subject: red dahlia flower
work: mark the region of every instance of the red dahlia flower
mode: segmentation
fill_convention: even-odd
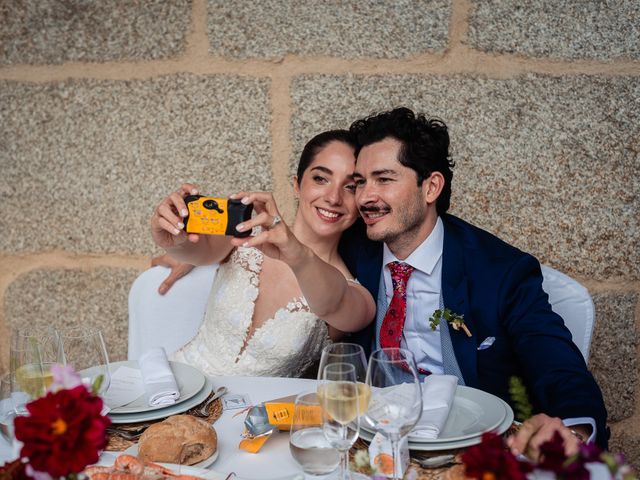
[[[55,478],[82,471],[85,467],[98,461],[100,451],[106,446],[107,440],[105,429],[110,424],[110,420],[101,414],[103,404],[102,399],[89,393],[85,387],[81,385],[71,389],[60,390],[33,401],[26,405],[30,415],[15,418],[15,437],[24,443],[20,456],[29,458],[29,463],[34,470],[47,473]]]
[[[505,446],[502,437],[492,432],[482,434],[482,442],[478,445],[472,446],[462,454],[462,460],[465,465],[465,476],[480,480],[526,480],[526,474],[532,470],[531,466],[525,463],[520,463]]]

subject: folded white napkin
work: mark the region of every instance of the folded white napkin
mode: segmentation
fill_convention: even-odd
[[[164,349],[160,347],[156,347],[147,351],[140,356],[138,361],[142,375],[148,406],[170,405],[175,403],[180,397],[179,389]]]
[[[437,375],[433,374],[426,377],[422,386],[423,394],[423,409],[421,418],[410,434],[427,439],[437,439],[448,417],[452,405],[456,390],[458,380],[456,376],[448,375]]]

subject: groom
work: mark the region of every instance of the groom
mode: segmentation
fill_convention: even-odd
[[[369,244],[343,242],[343,257],[356,277],[372,293],[378,304],[377,321],[354,338],[367,349],[400,346],[412,350],[420,371],[458,375],[460,383],[489,392],[509,401],[509,378],[517,375],[524,380],[535,412],[541,412],[525,422],[519,434],[508,441],[513,451],[537,454],[537,447],[556,431],[576,450],[579,437],[594,439],[602,448],[607,446],[606,412],[601,393],[561,318],[552,311],[542,287],[542,277],[538,261],[494,236],[447,213],[450,201],[453,163],[449,156],[449,139],[446,124],[399,108],[354,122],[350,128],[359,146],[355,173],[356,201],[365,223]],[[443,318],[438,327],[432,331],[429,320],[435,311],[446,307],[454,314],[462,316],[470,337],[461,329],[454,331]]]

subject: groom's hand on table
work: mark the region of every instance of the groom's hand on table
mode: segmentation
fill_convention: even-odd
[[[547,441],[551,440],[555,432],[558,432],[564,441],[565,453],[567,456],[572,455],[578,452],[580,444],[590,436],[590,426],[586,425],[578,425],[570,427],[565,426],[560,418],[553,418],[543,414],[537,414],[526,420],[521,426],[518,432],[507,439],[507,444],[514,455],[523,454],[535,461],[539,461],[540,451],[540,445]]]
[[[151,266],[164,266],[170,268],[170,272],[166,279],[161,283],[158,289],[159,294],[163,295],[172,287],[175,282],[190,272],[194,267],[193,265],[179,262],[167,254],[158,256],[151,258]]]

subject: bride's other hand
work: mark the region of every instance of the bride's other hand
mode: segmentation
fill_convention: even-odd
[[[267,192],[238,192],[230,197],[236,199],[240,199],[245,204],[253,204],[256,215],[249,220],[239,224],[237,228],[239,232],[249,231],[255,227],[261,227],[262,231],[254,237],[232,238],[232,244],[236,246],[256,247],[269,257],[283,261],[292,267],[314,253],[298,240],[282,218],[272,194]]]
[[[185,183],[177,191],[173,192],[161,201],[154,211],[151,220],[151,233],[154,241],[160,248],[171,248],[182,244],[187,241],[195,243],[199,241],[199,235],[195,234],[187,234],[184,230],[184,218],[188,215],[188,211],[184,199],[188,195],[194,195],[198,193],[198,189],[193,184]]]
[[[175,259],[167,254],[158,256],[151,258],[151,266],[162,266],[170,268],[170,273],[160,285],[158,289],[159,294],[163,295],[172,287],[175,282],[190,272],[194,267],[194,265],[183,263]]]

